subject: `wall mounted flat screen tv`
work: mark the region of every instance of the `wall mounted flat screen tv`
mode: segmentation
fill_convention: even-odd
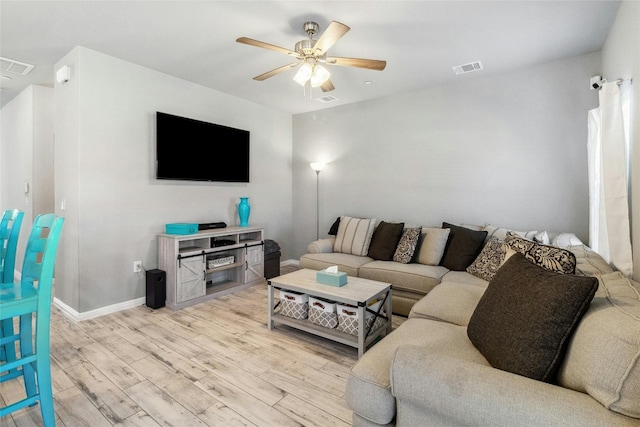
[[[250,132],[216,124],[173,115],[157,111],[156,116],[156,179],[225,182],[249,182],[250,171],[249,167],[250,153]]]

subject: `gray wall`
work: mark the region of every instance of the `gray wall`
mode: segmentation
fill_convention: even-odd
[[[237,224],[236,206],[240,196],[249,196],[252,207],[250,224],[266,226],[266,237],[282,242],[287,257],[291,232],[291,115],[270,109],[84,48],[78,47],[59,61],[55,69],[65,65],[71,66],[71,81],[55,86],[55,184],[57,213],[66,217],[56,279],[56,297],[75,310],[81,313],[144,296],[144,275],[132,273],[132,261],[141,260],[146,269],[157,268],[157,233],[163,233],[165,223],[223,221],[231,225]],[[155,111],[161,111],[248,130],[251,134],[251,175],[249,184],[237,184],[161,181],[154,179],[155,145]],[[211,163],[226,160],[223,153]],[[68,208],[59,210],[64,200]]]
[[[33,220],[37,215],[54,211],[53,164],[53,102],[54,92],[52,88],[32,84],[1,109],[0,154],[0,212],[10,209],[19,209],[25,212],[17,251],[16,270],[21,270],[25,246]],[[26,181],[29,185],[29,191],[25,194],[24,187]]]
[[[490,224],[524,230],[572,231],[586,242],[588,238],[588,194],[586,142],[586,116],[588,110],[597,106],[597,93],[588,89],[589,77],[601,72],[599,52],[496,76],[483,76],[481,72],[464,76],[456,83],[427,88],[386,98],[298,115],[293,117],[293,181],[294,255],[305,254],[307,244],[316,237],[316,176],[309,166],[309,162],[321,160],[330,162],[320,176],[320,235],[324,236],[337,216],[342,214],[424,225],[440,225],[442,221],[471,224]]]
[[[631,205],[632,246],[637,249],[634,252],[634,279],[640,280],[640,187],[639,183],[640,169],[640,2],[634,1],[624,1],[618,11],[617,17],[608,37],[602,52],[603,62],[603,75],[610,80],[621,79],[633,79],[632,91],[631,146],[632,155],[631,164]]]

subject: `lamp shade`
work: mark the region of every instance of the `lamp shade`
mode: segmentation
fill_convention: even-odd
[[[314,171],[319,172],[323,170],[326,164],[323,162],[314,162],[310,163],[310,166]]]
[[[305,62],[299,69],[295,76],[294,76],[293,80],[302,86],[304,86],[311,76],[313,71],[313,67],[308,63]]]
[[[329,79],[330,75],[329,71],[324,67],[320,65],[316,65],[313,70],[313,72],[311,76],[310,81],[312,87],[318,87],[325,83]]]

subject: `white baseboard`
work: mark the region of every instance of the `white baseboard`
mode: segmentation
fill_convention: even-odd
[[[131,308],[146,304],[146,297],[142,297],[136,299],[119,303],[80,313],[57,298],[53,299],[54,304],[63,311],[64,314],[76,321],[81,321],[90,319],[113,313],[130,308]]]
[[[77,311],[59,299],[54,297],[53,302],[65,315],[76,321],[82,321],[102,316],[138,306],[146,304],[146,298],[144,297],[107,306],[81,313]],[[288,259],[280,263],[281,266],[299,266],[299,260],[293,259]]]

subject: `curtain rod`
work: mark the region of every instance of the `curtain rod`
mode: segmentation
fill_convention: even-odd
[[[618,86],[622,85],[623,82],[627,80],[620,78],[615,81],[616,82]],[[628,79],[628,80],[631,84],[633,80],[632,79]]]

